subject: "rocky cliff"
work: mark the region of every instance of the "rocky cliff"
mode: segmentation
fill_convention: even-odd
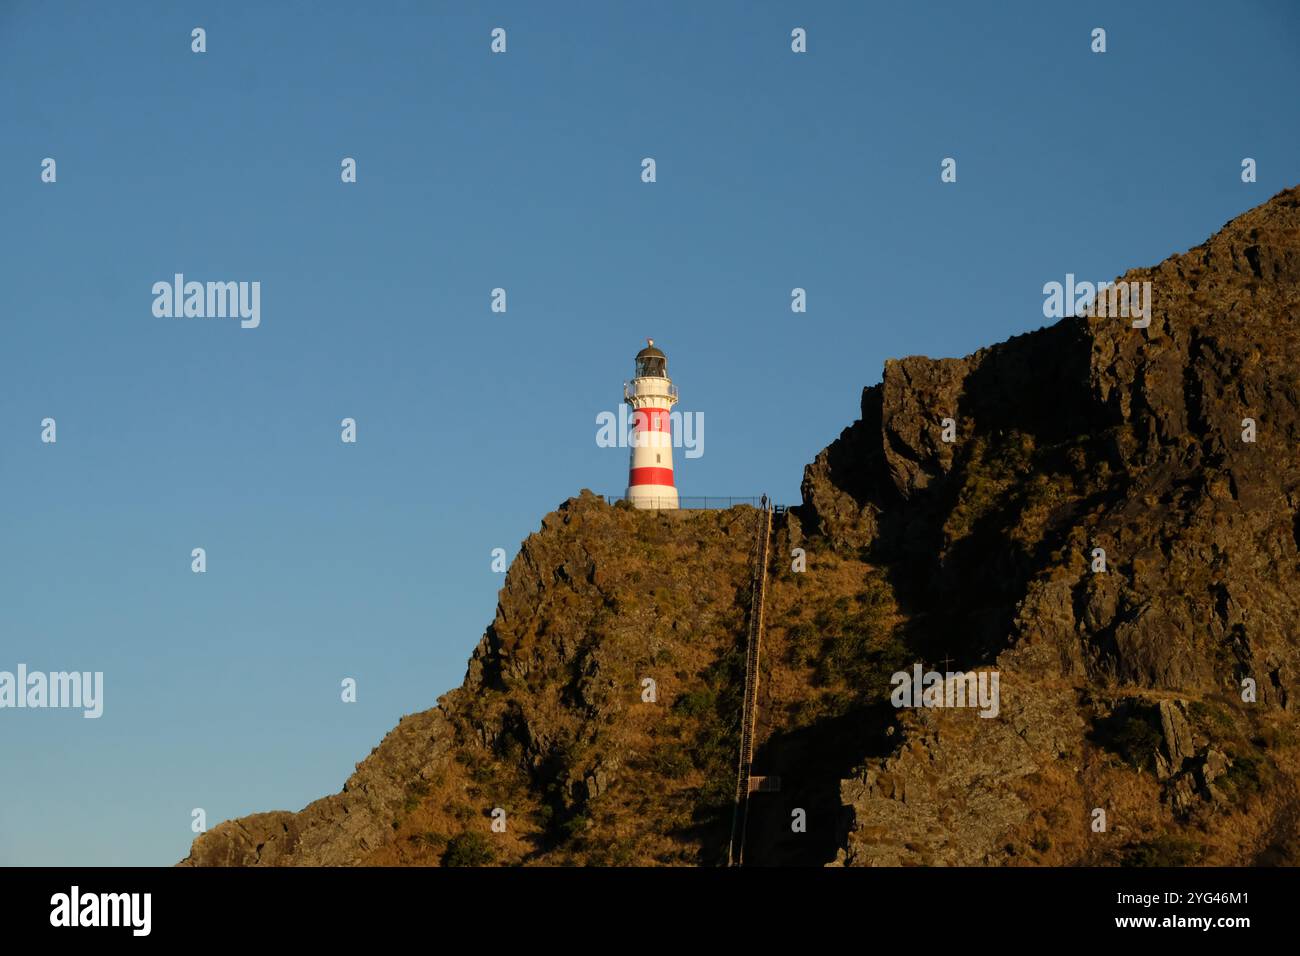
[[[757,864],[1294,864],[1300,862],[1300,750],[1297,746],[1300,558],[1300,190],[1289,190],[1233,221],[1205,244],[1122,278],[1152,284],[1151,325],[1115,318],[1072,318],[959,359],[888,361],[881,384],[864,389],[860,418],[805,469],[802,504],[778,521],[772,559],[755,772],[781,776],[781,791],[754,795],[746,859]],[[472,656],[464,685],[394,728],[337,793],[296,812],[266,813],[224,823],[197,838],[184,865],[719,864],[730,832],[755,510],[656,513],[609,506],[586,492],[545,518],[508,571],[495,618]],[[996,718],[972,708],[893,707],[891,675],[919,663],[929,670],[997,673],[1001,698]],[[790,825],[796,810],[807,815],[805,832]]]

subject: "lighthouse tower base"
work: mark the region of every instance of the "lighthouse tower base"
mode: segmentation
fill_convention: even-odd
[[[677,489],[673,486],[663,485],[638,485],[627,489],[626,497],[636,508],[641,509],[674,510],[679,508],[679,501]]]

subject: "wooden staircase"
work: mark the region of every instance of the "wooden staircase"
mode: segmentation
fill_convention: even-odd
[[[758,514],[747,642],[742,721],[732,831],[728,854],[728,866],[742,866],[750,794],[754,788],[753,781],[759,780],[759,789],[770,790],[780,786],[776,778],[751,778],[755,726],[757,713],[760,661],[773,509],[765,498]]]

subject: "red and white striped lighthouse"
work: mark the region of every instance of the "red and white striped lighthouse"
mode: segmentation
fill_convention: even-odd
[[[635,507],[651,509],[676,509],[679,505],[678,493],[674,483],[670,410],[678,399],[677,388],[667,376],[666,355],[654,345],[653,339],[647,339],[647,347],[637,353],[635,361],[635,379],[624,384],[624,400],[632,408],[632,432],[630,470],[627,497]]]

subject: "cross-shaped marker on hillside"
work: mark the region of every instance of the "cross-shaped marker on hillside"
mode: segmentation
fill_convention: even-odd
[[[946,656],[942,659],[945,666],[944,671],[946,673],[950,672],[949,667],[952,661],[950,657]]]

